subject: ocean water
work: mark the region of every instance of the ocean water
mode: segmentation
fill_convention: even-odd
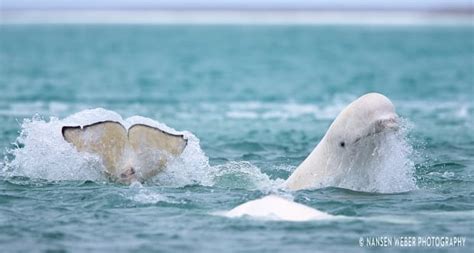
[[[447,251],[472,252],[474,243],[474,31],[472,26],[352,26],[100,25],[0,25],[0,145],[2,157],[0,164],[0,252],[201,252],[365,252],[368,245],[359,246],[359,238],[444,236],[466,238],[465,247],[371,247],[371,250],[407,251]],[[316,145],[340,110],[359,96],[374,91],[382,93],[392,100],[404,123],[401,139],[387,153],[392,154],[374,183],[353,190],[335,186],[292,192],[281,190],[279,186]],[[66,123],[86,124],[95,120],[112,118],[127,122],[145,122],[164,125],[187,134],[191,141],[180,162],[149,182],[129,186],[106,181],[95,159],[76,152],[61,139],[60,128]],[[248,218],[228,218],[216,214],[268,194],[277,194],[340,218],[305,222],[276,221]],[[386,175],[398,175],[397,181]]]

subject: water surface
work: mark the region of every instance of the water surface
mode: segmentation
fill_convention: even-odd
[[[358,245],[360,236],[462,236],[467,238],[466,246],[455,250],[468,252],[473,250],[474,168],[474,102],[474,32],[472,27],[438,26],[250,26],[2,25],[0,30],[0,144],[5,161],[0,164],[0,245],[9,252],[55,251],[80,252],[98,251],[231,252],[269,252],[366,251]],[[416,188],[400,193],[360,192],[331,187],[280,194],[330,214],[348,216],[348,219],[295,223],[219,217],[212,214],[277,191],[276,186],[284,180],[317,144],[338,112],[359,95],[372,91],[380,92],[392,99],[400,115],[408,121],[408,140],[412,147]],[[51,133],[56,117],[62,119],[76,112],[102,107],[120,114],[124,118],[136,115],[148,117],[178,130],[187,130],[196,136],[199,144],[184,175],[175,175],[172,182],[127,186],[108,182],[92,169],[78,172],[68,158],[49,151],[60,145]],[[33,137],[21,143],[20,131]],[[8,151],[17,147],[22,153],[21,158]],[[410,248],[430,252],[435,248]],[[390,250],[403,251],[407,249],[398,247]],[[10,167],[14,162],[21,170]]]

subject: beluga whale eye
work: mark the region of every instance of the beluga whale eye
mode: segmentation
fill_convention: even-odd
[[[374,149],[388,147],[393,144],[386,143],[386,137],[399,138],[392,133],[398,128],[398,116],[395,111],[395,107],[389,99],[379,93],[369,93],[355,100],[340,112],[319,143],[294,171],[283,185],[290,190],[296,190],[320,187],[334,186],[356,190],[364,189],[370,191],[372,186],[367,184],[365,179],[358,181],[350,181],[351,176],[359,177],[359,175],[371,175],[372,171],[370,164],[383,167],[388,156],[375,156]],[[349,168],[356,168],[353,172],[349,172]],[[386,173],[382,170],[376,172]]]

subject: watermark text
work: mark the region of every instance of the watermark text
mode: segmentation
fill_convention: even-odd
[[[425,247],[442,248],[465,247],[466,243],[466,237],[460,236],[363,236],[359,238],[359,246],[368,248],[375,247]]]

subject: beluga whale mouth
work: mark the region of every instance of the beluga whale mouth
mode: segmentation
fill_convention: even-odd
[[[395,131],[399,130],[399,119],[397,115],[390,115],[389,117],[375,121],[375,122],[369,125],[368,129],[364,135],[356,138],[353,143],[354,144],[355,144],[364,139],[379,134],[390,131]]]
[[[113,121],[102,121],[84,126],[64,126],[62,129],[62,134],[65,140],[70,143],[80,152],[85,152],[94,154],[99,156],[105,168],[105,174],[114,181],[127,184],[136,181],[142,182],[156,175],[165,168],[169,161],[179,156],[184,150],[187,144],[187,139],[182,135],[171,134],[158,128],[142,124],[135,124],[126,129],[121,123]]]
[[[378,173],[379,169],[385,165],[386,157],[391,154],[382,154],[392,152],[389,146],[394,142],[392,137],[400,131],[400,120],[391,101],[386,97],[377,93],[369,93],[358,98],[343,109],[332,123],[323,138],[306,159],[301,163],[284,183],[284,187],[291,190],[296,190],[319,187],[336,186],[357,190],[365,189],[362,185],[370,185]]]

